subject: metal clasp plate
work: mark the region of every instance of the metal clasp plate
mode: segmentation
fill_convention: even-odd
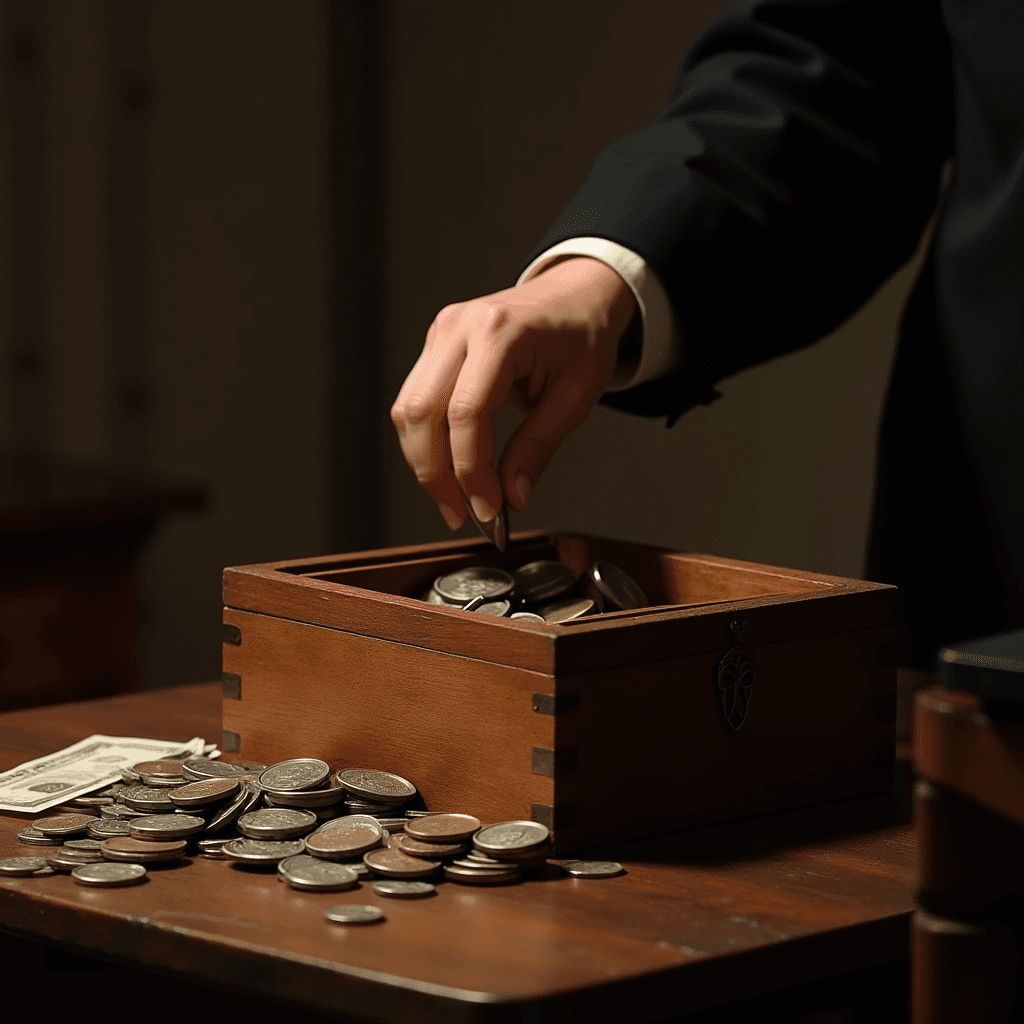
[[[734,645],[727,651],[719,663],[717,671],[717,684],[724,717],[727,724],[734,732],[740,729],[747,717],[751,695],[756,679],[757,667],[740,643],[741,635],[747,626],[747,620],[732,620],[729,625]]]

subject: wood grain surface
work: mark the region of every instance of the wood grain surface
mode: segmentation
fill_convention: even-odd
[[[351,893],[299,894],[269,875],[199,858],[151,872],[145,885],[108,891],[80,888],[68,877],[0,879],[0,921],[4,930],[141,965],[338,1012],[385,1021],[485,1021],[605,1019],[654,1020],[906,957],[916,849],[910,828],[883,824],[885,811],[876,801],[837,802],[810,812],[760,818],[601,851],[625,864],[626,875],[603,881],[574,880],[551,870],[551,877],[506,888],[468,889],[444,883],[428,901],[404,902],[377,897],[365,883]],[[0,715],[1,769],[97,732],[179,739],[212,734],[219,723],[220,686],[208,685]],[[339,903],[379,903],[389,918],[380,926],[358,928],[328,924],[322,908]],[[0,857],[30,852],[15,839],[24,819],[0,817]]]

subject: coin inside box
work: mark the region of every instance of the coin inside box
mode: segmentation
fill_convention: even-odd
[[[380,768],[411,779],[431,809],[469,812],[485,822],[527,818],[551,826],[559,853],[679,827],[892,790],[894,744],[896,589],[885,585],[569,533],[514,533],[504,555],[481,538],[228,568],[224,574],[223,749],[267,763],[297,756],[321,757],[335,767]],[[482,564],[509,570],[539,559],[563,560],[579,578],[598,560],[615,564],[635,579],[652,601],[647,608],[593,615],[554,625],[512,620],[422,601],[437,576]]]

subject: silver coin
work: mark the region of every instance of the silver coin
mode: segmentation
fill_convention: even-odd
[[[310,811],[286,808],[265,808],[248,812],[240,816],[236,823],[236,828],[243,836],[253,839],[281,840],[297,838],[310,832],[318,825],[316,815]]]
[[[510,853],[531,853],[540,849],[550,842],[550,831],[544,824],[528,820],[520,820],[493,824],[483,828],[474,835],[473,844],[475,848],[498,859]]]
[[[468,496],[460,483],[465,506],[468,516],[481,534],[495,545],[499,552],[503,553],[506,551],[509,534],[509,528],[507,507],[503,504],[497,515],[491,520],[485,523],[477,517]]]
[[[450,602],[445,601],[437,592],[432,585],[431,587],[423,596],[421,600],[435,605],[450,606]]]
[[[71,802],[71,806],[78,808],[97,808],[114,803],[114,796],[97,796],[83,796],[74,798]]]
[[[98,819],[87,827],[88,835],[97,841],[116,836],[130,836],[130,824],[128,819],[118,818],[103,818]]]
[[[596,561],[589,570],[589,576],[593,584],[604,600],[606,610],[632,610],[649,606],[649,601],[643,589],[625,572],[613,564],[602,561]]]
[[[306,854],[300,854],[280,861],[277,869],[292,888],[308,891],[341,891],[355,887],[359,881],[359,876],[352,867],[312,857]]]
[[[137,811],[126,806],[126,805],[118,803],[113,805],[108,805],[100,808],[100,818],[107,819],[126,819],[135,817],[144,816],[150,812],[142,811]]]
[[[387,805],[403,804],[417,795],[417,789],[411,782],[393,773],[366,769],[346,769],[337,773],[337,780],[346,790],[364,801]]]
[[[511,609],[511,603],[507,600],[501,600],[482,603],[475,609],[478,613],[495,617],[507,617]]]
[[[564,871],[574,877],[592,879],[613,877],[624,873],[622,865],[617,862],[572,860],[567,862],[562,865]]]
[[[46,855],[46,863],[56,871],[70,872],[77,866],[98,863],[104,860],[102,852],[96,851],[85,851],[62,848]]]
[[[303,840],[277,841],[255,840],[244,838],[234,840],[223,847],[222,851],[233,859],[241,862],[257,864],[275,864],[287,857],[295,856],[304,852]]]
[[[296,758],[279,762],[264,770],[259,777],[259,785],[272,794],[278,791],[291,791],[315,789],[330,776],[330,767],[326,762],[315,758]]]
[[[175,806],[171,799],[170,790],[148,786],[136,786],[128,789],[122,794],[124,802],[129,808],[151,814],[166,812],[173,812]]]
[[[574,582],[574,572],[571,566],[559,561],[541,560],[523,565],[513,573],[517,595],[530,603],[549,602],[571,588]]]
[[[186,759],[182,764],[182,770],[185,777],[194,781],[211,778],[239,778],[253,773],[239,765],[199,757]]]
[[[370,905],[341,904],[337,906],[326,908],[323,916],[328,920],[336,923],[351,924],[365,924],[383,921],[386,917],[380,908]]]
[[[79,884],[94,887],[120,887],[138,884],[146,878],[146,869],[138,864],[105,861],[101,863],[79,865],[71,873],[71,877]]]
[[[372,887],[377,895],[401,898],[420,898],[434,894],[437,890],[433,884],[420,881],[407,881],[395,879],[379,879],[374,881]]]
[[[573,598],[543,606],[538,611],[546,623],[550,624],[564,622],[580,618],[594,612],[596,608],[595,602],[587,598]]]
[[[266,769],[267,765],[255,760],[240,760],[235,763],[237,767],[248,773],[257,775]]]
[[[72,849],[92,851],[97,851],[101,849],[102,841],[95,838],[88,838],[86,839],[74,839],[66,841],[64,845],[64,849]]]
[[[504,861],[493,860],[489,859],[485,861],[467,856],[466,858],[460,858],[451,862],[451,866],[481,871],[493,871],[506,872],[514,870],[519,870],[519,865]]]
[[[281,791],[273,794],[265,793],[264,800],[268,806],[294,807],[314,810],[329,807],[341,802],[347,794],[346,789],[332,780],[331,785],[318,789],[302,790],[286,792]]]
[[[9,857],[0,859],[0,876],[9,877],[27,877],[48,866],[47,860],[41,857]]]
[[[227,807],[220,811],[210,820],[205,829],[205,835],[212,835],[223,830],[234,822],[242,814],[254,809],[262,799],[262,793],[258,786],[252,783],[244,782],[238,795]]]
[[[446,600],[463,605],[478,595],[488,601],[493,601],[511,594],[514,587],[513,576],[501,569],[483,566],[465,568],[441,577],[435,582],[434,589]]]
[[[184,838],[199,832],[206,828],[205,819],[185,814],[157,814],[134,819],[129,822],[131,836],[138,839],[148,839],[159,840]]]
[[[235,837],[228,838],[202,839],[197,842],[197,848],[202,853],[209,853],[221,850],[224,846],[233,841]]]
[[[18,840],[25,844],[36,846],[58,846],[62,845],[63,841],[59,836],[49,836],[32,826],[30,826],[18,832]]]
[[[546,620],[541,616],[532,612],[516,612],[509,617],[513,620],[536,623],[545,624]]]

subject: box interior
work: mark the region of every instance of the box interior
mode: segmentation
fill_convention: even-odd
[[[423,599],[436,577],[470,566],[488,565],[511,571],[529,562],[544,559],[556,559],[571,565],[578,580],[597,559],[614,563],[635,579],[645,591],[653,606],[677,607],[819,591],[833,588],[831,583],[786,574],[785,570],[719,560],[711,556],[662,549],[580,535],[556,533],[513,540],[503,555],[495,549],[445,550],[426,555],[420,550],[384,563],[371,558],[280,567],[289,574],[387,594]]]

